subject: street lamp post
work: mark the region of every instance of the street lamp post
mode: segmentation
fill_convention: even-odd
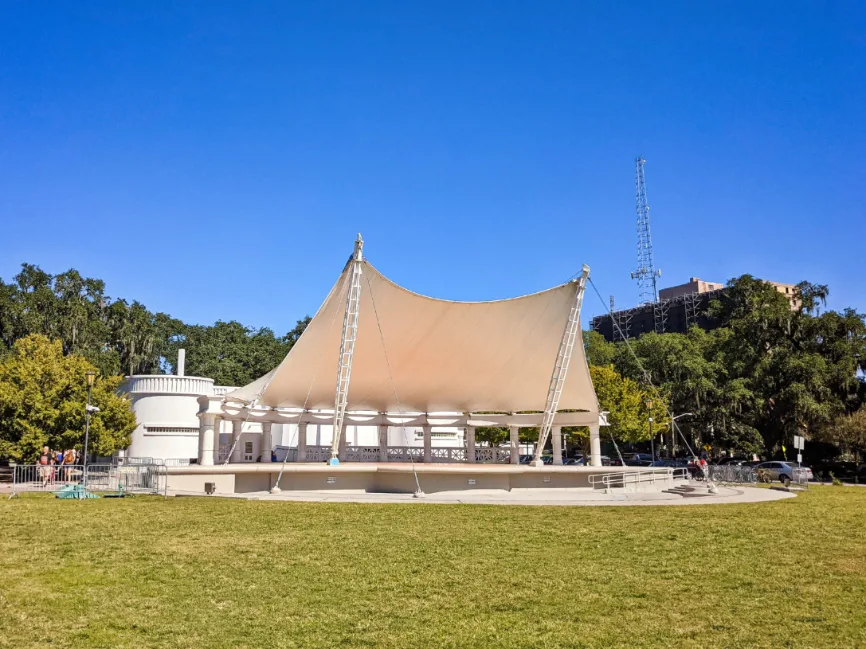
[[[649,413],[649,429],[651,445],[651,454],[652,460],[654,463],[656,459],[654,449],[653,421],[652,412],[653,401],[647,401],[647,406]]]
[[[89,426],[92,409],[91,401],[92,393],[92,388],[96,377],[96,373],[92,371],[88,371],[85,375],[88,388],[88,392],[86,410],[85,437],[83,465],[83,484],[86,489],[87,481],[87,470],[89,439]]]
[[[671,448],[672,453],[676,445],[676,428],[675,424],[676,420],[682,417],[688,416],[692,416],[695,414],[690,412],[686,412],[675,416],[672,416],[671,421]]]

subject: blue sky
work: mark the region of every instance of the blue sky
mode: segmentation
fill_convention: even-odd
[[[0,9],[0,277],[8,282],[25,260],[57,273],[70,267],[106,280],[108,295],[126,297],[194,323],[233,319],[282,332],[319,306],[350,252],[356,231],[364,234],[368,259],[391,279],[418,292],[453,299],[493,299],[535,291],[563,282],[588,262],[599,289],[625,307],[637,302],[638,290],[628,274],[636,264],[634,157],[644,154],[657,265],[663,269],[662,286],[682,283],[692,276],[721,281],[743,273],[790,283],[806,279],[831,285],[830,307],[866,309],[862,271],[866,238],[866,4],[859,2],[716,2],[648,3],[500,2],[186,2],[3,2]],[[587,316],[603,311],[596,296],[587,298]]]

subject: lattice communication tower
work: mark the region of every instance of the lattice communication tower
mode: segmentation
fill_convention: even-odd
[[[654,265],[650,225],[649,208],[647,202],[644,167],[646,160],[640,155],[636,160],[636,200],[638,244],[638,263],[637,270],[631,273],[631,278],[638,281],[640,303],[645,304],[658,302],[657,277],[661,277],[661,271],[655,269]]]

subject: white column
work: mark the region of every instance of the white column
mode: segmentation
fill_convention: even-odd
[[[199,442],[199,454],[198,461],[199,465],[210,466],[214,466],[214,424],[215,416],[212,414],[202,414],[200,417]]]
[[[307,431],[308,423],[299,423],[297,430],[297,462],[305,462],[307,455]]]
[[[552,436],[553,460],[553,465],[562,465],[562,426],[553,426],[551,432]]]
[[[233,463],[242,463],[243,453],[242,443],[239,441],[241,436],[243,421],[241,420],[232,420],[232,446],[234,447],[234,451],[229,461]]]
[[[599,425],[589,425],[590,435],[590,452],[591,466],[602,466],[601,455]]]
[[[428,464],[432,462],[432,426],[422,426],[423,436],[424,462]]]
[[[519,464],[519,426],[509,426],[510,442],[510,460],[511,464]]]
[[[346,453],[347,441],[347,433],[346,426],[344,423],[341,427],[339,440],[338,451],[338,457],[340,461],[346,461],[347,451]]]
[[[467,461],[469,463],[476,463],[475,448],[475,426],[466,426],[466,439]]]
[[[214,419],[214,442],[213,446],[214,452],[214,464],[219,463],[219,457],[221,442],[220,433],[221,435],[222,423],[223,419],[217,415]]]
[[[271,454],[273,449],[272,426],[272,422],[262,422],[262,438],[260,451],[261,457],[261,462],[265,462],[270,463],[272,460]]]
[[[388,462],[388,425],[379,425],[377,430],[378,434],[379,452],[379,462]]]

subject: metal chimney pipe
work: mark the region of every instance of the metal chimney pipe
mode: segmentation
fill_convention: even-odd
[[[179,349],[178,352],[177,364],[176,375],[180,377],[185,376],[185,349]]]

